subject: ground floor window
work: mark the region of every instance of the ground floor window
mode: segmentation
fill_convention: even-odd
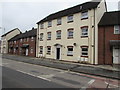
[[[73,56],[73,46],[68,46],[67,49],[67,56]]]
[[[81,56],[88,56],[88,46],[82,46],[81,49]]]
[[[33,49],[32,47],[30,52],[33,53]]]
[[[51,46],[47,46],[47,54],[50,55],[51,53]]]
[[[40,54],[43,54],[43,46],[40,46]]]

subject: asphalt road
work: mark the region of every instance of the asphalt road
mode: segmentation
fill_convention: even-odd
[[[110,79],[108,79],[100,77],[89,75],[68,71],[52,68],[30,64],[16,61],[8,59],[4,59],[1,61],[3,61],[1,65],[3,67],[2,70],[2,80],[3,88],[73,88],[79,88],[79,90],[84,90],[88,88],[118,88],[119,86],[119,81]]]

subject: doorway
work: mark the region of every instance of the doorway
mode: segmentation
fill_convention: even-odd
[[[56,48],[56,59],[58,59],[59,61],[60,57],[60,48]]]
[[[120,47],[113,47],[113,64],[120,64],[120,59],[118,58],[120,58],[119,54],[120,56]]]

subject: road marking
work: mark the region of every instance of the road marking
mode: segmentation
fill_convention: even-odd
[[[111,86],[118,87],[120,87],[120,86],[115,85],[111,84],[110,84],[109,83],[105,81],[105,84],[108,84]]]
[[[88,85],[92,85],[90,84],[94,83],[95,80],[93,79],[89,81],[88,84]]]
[[[17,71],[31,76],[39,78],[45,80],[50,81],[52,80],[39,76],[37,76],[33,74],[25,72],[20,70],[15,70]]]

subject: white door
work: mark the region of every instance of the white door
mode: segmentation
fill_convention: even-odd
[[[28,49],[26,49],[26,56],[28,56]]]
[[[116,47],[114,47],[113,50],[113,63],[116,64],[120,64],[120,48]]]

